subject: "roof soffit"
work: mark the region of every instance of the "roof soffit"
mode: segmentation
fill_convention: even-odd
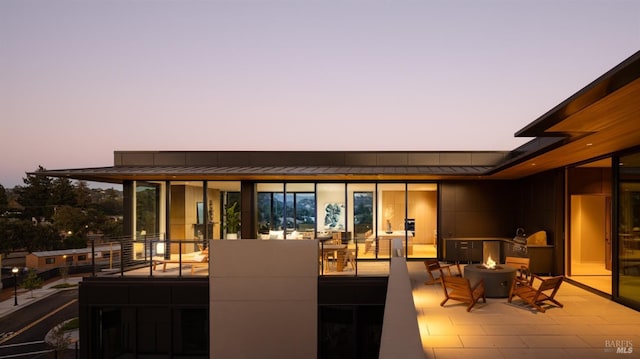
[[[601,76],[567,99],[516,133],[515,137],[534,137],[554,135],[549,129],[588,107],[594,103],[609,96],[640,78],[640,50],[606,73]]]

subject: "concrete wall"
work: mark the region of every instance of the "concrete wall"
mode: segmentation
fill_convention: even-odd
[[[392,244],[393,248],[384,317],[379,355],[379,359],[394,359],[398,358],[409,359],[421,359],[426,357],[422,345],[417,317],[417,313],[413,299],[411,281],[405,259],[402,255],[402,240],[394,239]]]
[[[314,240],[281,241],[240,240],[211,241],[210,282],[210,329],[211,333],[210,352],[212,358],[316,358],[317,354],[318,243]]]

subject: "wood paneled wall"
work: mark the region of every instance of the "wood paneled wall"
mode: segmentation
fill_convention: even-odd
[[[518,205],[515,185],[510,181],[463,181],[459,182],[443,182],[440,187],[440,200],[441,216],[440,225],[441,231],[440,238],[487,237],[509,237],[514,235],[517,227],[516,214]]]
[[[406,218],[411,218],[415,219],[414,243],[423,244],[430,244],[434,243],[434,236],[437,226],[437,195],[435,191],[408,191],[408,197],[407,214]],[[404,191],[383,191],[382,196],[382,220],[380,224],[380,230],[383,231],[387,229],[386,219],[386,214],[393,213],[390,219],[393,230],[404,230],[405,212],[405,207],[406,199]]]

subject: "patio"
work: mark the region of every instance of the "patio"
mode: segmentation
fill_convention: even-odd
[[[445,359],[450,358],[543,358],[548,359],[574,357],[593,358],[612,358],[622,349],[628,354],[633,351],[629,357],[636,357],[638,352],[632,345],[640,343],[640,313],[564,281],[555,299],[564,304],[564,308],[551,307],[544,313],[535,312],[514,297],[513,303],[507,303],[507,298],[487,298],[487,303],[478,303],[469,314],[464,303],[451,301],[441,308],[440,303],[444,297],[440,284],[426,285],[427,275],[423,262],[407,262],[411,278],[414,298],[422,342],[427,358]]]

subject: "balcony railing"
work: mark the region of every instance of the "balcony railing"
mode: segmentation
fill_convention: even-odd
[[[91,264],[93,275],[148,276],[209,276],[209,257],[208,246],[209,240],[172,240],[165,238],[164,234],[133,237],[123,237],[109,240],[112,250],[107,254],[104,250],[104,244],[91,244],[96,248],[101,247],[101,253],[95,253],[90,257],[94,259]],[[318,276],[385,276],[389,274],[391,251],[391,246],[376,246],[362,241],[318,240]]]

